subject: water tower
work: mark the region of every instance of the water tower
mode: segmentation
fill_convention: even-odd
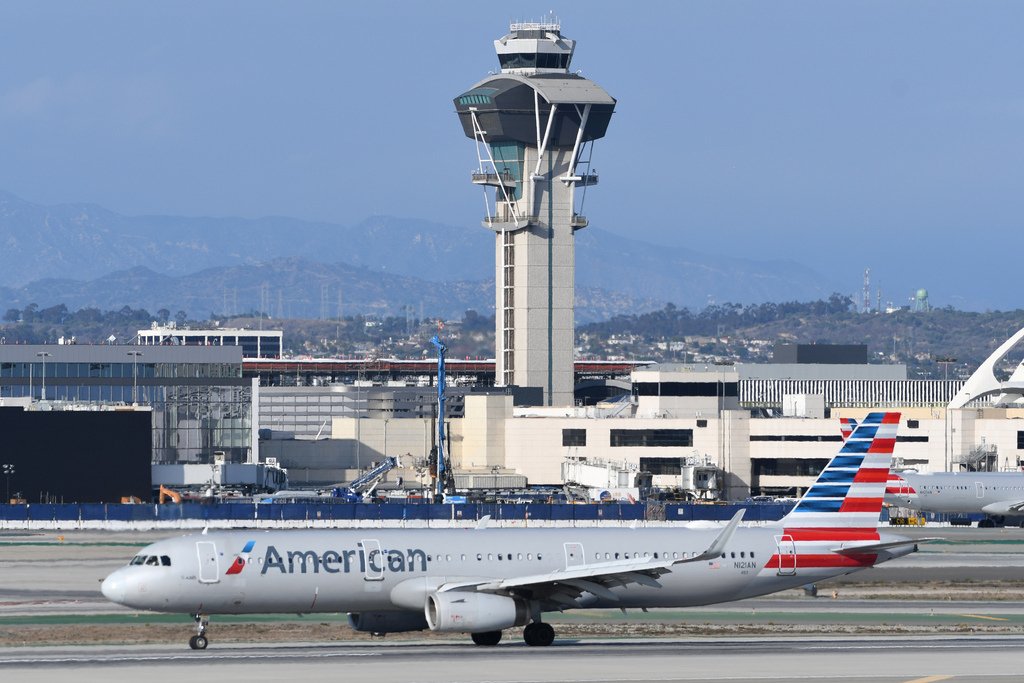
[[[617,101],[592,81],[569,71],[576,42],[562,36],[557,20],[535,23],[511,23],[509,34],[494,42],[501,71],[482,80],[453,100],[466,136],[475,140],[479,167],[472,175],[472,183],[483,187],[486,213],[481,224],[494,233],[496,252],[496,376],[498,385],[542,386],[545,405],[569,405],[573,403],[574,291],[574,232],[588,225],[582,210],[587,188],[597,184],[598,176],[589,163],[594,141],[604,136]]]
[[[930,306],[928,298],[928,291],[923,288],[917,290],[911,300],[912,306],[912,311],[917,312],[926,312],[930,310]]]

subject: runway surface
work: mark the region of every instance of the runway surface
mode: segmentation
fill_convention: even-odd
[[[196,653],[176,647],[13,649],[0,651],[0,676],[6,680],[49,681],[70,678],[81,683],[139,680],[155,683],[186,680],[237,681],[326,680],[364,680],[376,683],[409,682],[432,683],[524,683],[558,681],[573,683],[699,681],[843,681],[847,683],[936,683],[940,681],[1020,681],[1022,637],[948,637],[815,639],[745,638],[649,641],[596,639],[562,643],[548,648],[530,648],[518,642],[493,648],[435,643],[312,645],[265,645],[258,647],[219,647]]]

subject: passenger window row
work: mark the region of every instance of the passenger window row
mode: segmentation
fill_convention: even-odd
[[[684,559],[697,556],[697,552],[670,552],[666,551],[660,554],[657,552],[652,553],[646,552],[633,552],[632,554],[628,552],[619,553],[603,552],[594,552],[594,559],[598,561],[604,560],[633,559],[648,558],[653,557],[653,559]],[[739,557],[744,559],[748,557],[752,559],[755,557],[754,551],[739,551]],[[737,552],[731,551],[730,555],[734,560],[737,556]],[[727,553],[722,553],[721,558],[726,559]]]

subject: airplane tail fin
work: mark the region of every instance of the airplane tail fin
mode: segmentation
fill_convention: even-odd
[[[845,442],[851,435],[857,426],[857,421],[852,418],[840,418],[840,429],[843,441]]]
[[[822,529],[841,528],[876,529],[888,480],[900,412],[870,413],[863,421],[855,426],[838,453],[832,459],[793,509],[782,521],[786,528]]]

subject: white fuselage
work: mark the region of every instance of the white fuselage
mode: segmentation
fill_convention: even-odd
[[[707,549],[720,531],[670,528],[620,529],[550,529],[344,530],[237,531],[216,532],[160,541],[142,550],[138,557],[146,560],[118,569],[103,582],[102,591],[110,600],[130,607],[165,612],[204,614],[353,612],[372,610],[406,610],[422,612],[428,595],[443,584],[541,575],[594,565],[641,558],[676,559],[695,556]],[[678,607],[716,603],[761,595],[852,572],[912,551],[912,547],[855,557],[826,556],[828,551],[850,543],[779,539],[785,532],[780,528],[739,528],[723,554],[713,560],[678,564],[658,579],[659,586],[631,584],[611,589],[612,596],[584,593],[569,607]],[[862,542],[877,543],[878,533]]]
[[[1024,500],[1024,472],[958,472],[954,473],[898,473],[904,484],[894,487],[895,491],[886,495],[886,503],[925,512],[970,514],[975,513],[985,513],[993,515],[1016,516],[1024,515],[1020,505]]]

